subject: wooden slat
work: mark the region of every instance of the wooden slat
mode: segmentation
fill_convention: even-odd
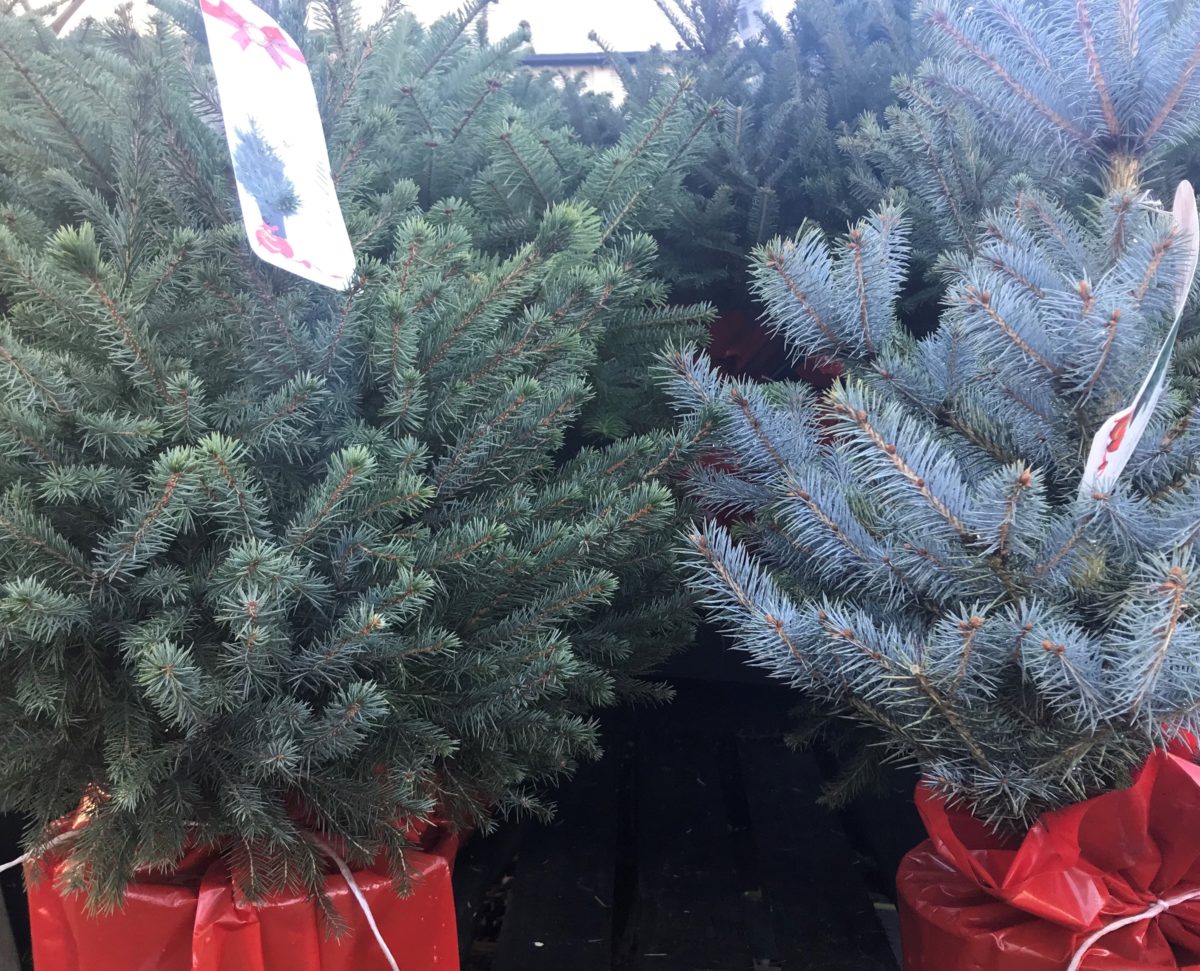
[[[0,892],[2,896],[6,927],[0,931],[0,936],[6,939],[0,950],[0,971],[14,971],[18,968],[32,967],[32,948],[27,900],[25,892],[23,869],[14,868],[5,872],[0,878]],[[29,819],[17,813],[0,814],[0,861],[15,859],[25,851],[20,841]]]
[[[756,906],[753,897],[746,894],[745,877],[739,870],[722,777],[720,737],[685,732],[688,728],[673,723],[669,712],[644,721],[639,741],[637,837],[638,855],[638,905],[627,957],[636,971],[745,971],[752,967],[745,908]]]
[[[560,813],[553,827],[529,826],[509,886],[500,939],[483,954],[489,971],[895,971],[896,965],[861,878],[862,869],[838,816],[816,806],[822,776],[814,759],[787,751],[781,740],[795,695],[775,689],[683,682],[677,703],[617,723],[629,732],[608,731],[606,759],[585,767],[557,793]]]
[[[498,884],[505,869],[516,857],[527,823],[523,821],[505,824],[488,836],[476,835],[466,843],[455,862],[453,881],[460,957],[464,962],[470,952],[478,929],[477,924],[487,893]]]
[[[812,756],[790,752],[780,739],[744,739],[739,746],[749,812],[757,846],[759,870],[765,896],[772,915],[777,954],[756,956],[785,971],[895,971],[895,960],[858,871],[857,860],[836,815],[816,805],[822,779]]]
[[[605,735],[606,756],[597,763],[581,766],[575,779],[567,781],[556,793],[558,812],[551,826],[531,825],[522,844],[504,921],[491,971],[611,971],[613,936],[614,866],[617,855],[617,823],[621,793],[620,780],[625,744],[616,731]]]
[[[0,971],[20,971],[21,966],[18,959],[15,942],[2,896],[0,896]]]
[[[874,889],[895,899],[894,876],[904,855],[927,837],[913,800],[913,794],[918,778],[917,772],[911,768],[886,765],[881,767],[880,790],[865,793],[851,802],[842,814],[852,838],[870,854],[875,872]],[[837,775],[838,766],[831,756],[824,762],[818,752],[818,761],[826,778]]]

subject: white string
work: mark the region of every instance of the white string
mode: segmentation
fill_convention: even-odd
[[[4,872],[15,867],[24,865],[31,857],[32,853],[25,853],[15,859],[0,865],[0,873]]]
[[[23,854],[16,859],[0,864],[0,873],[25,864],[35,857],[43,855],[55,847],[76,837],[78,831],[69,831],[56,837],[37,850],[32,850]]]
[[[1066,971],[1078,971],[1088,951],[1103,937],[1123,927],[1143,921],[1152,919],[1172,907],[1187,901],[1200,898],[1200,889],[1188,893],[1157,900],[1151,907],[1141,913],[1125,917],[1110,923],[1089,935],[1076,950]]]
[[[361,909],[374,936],[389,966],[392,971],[400,971],[398,964],[379,930],[368,902],[363,894],[346,862],[340,857],[326,841],[313,834],[314,841],[332,860],[336,865]]]
[[[380,931],[376,922],[371,907],[346,863],[325,840],[321,839],[314,834],[314,840],[329,856],[336,866],[362,910],[362,916],[367,917],[367,924],[374,935],[391,971],[401,971]],[[59,835],[37,850],[31,850],[5,863],[0,863],[0,874],[15,867],[21,867],[35,857],[41,856],[58,846],[77,837],[79,831],[73,830]]]

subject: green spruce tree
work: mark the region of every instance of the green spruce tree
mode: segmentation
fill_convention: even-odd
[[[670,571],[678,513],[666,484],[691,453],[687,435],[660,431],[596,446],[564,446],[596,391],[608,331],[685,321],[650,275],[655,246],[621,221],[649,191],[659,161],[638,156],[660,131],[599,156],[572,194],[548,148],[534,140],[547,175],[511,187],[513,219],[503,228],[469,200],[443,196],[442,178],[485,182],[513,159],[504,146],[524,129],[499,98],[511,74],[491,74],[499,54],[467,28],[480,3],[427,29],[393,11],[369,28],[355,22],[350,4],[326,4],[306,30],[302,4],[284,4],[279,16],[308,55],[329,137],[333,171],[359,265],[347,292],[328,291],[256,261],[244,240],[213,81],[200,46],[161,15],[140,35],[126,19],[87,27],[60,43],[35,21],[0,17],[0,389],[0,706],[7,728],[0,750],[2,806],[31,816],[30,847],[42,847],[53,822],[88,800],[88,823],[67,846],[74,878],[98,906],[115,902],[138,867],[170,867],[190,845],[215,845],[251,900],[282,888],[319,889],[324,860],[305,834],[332,836],[357,864],[383,853],[402,878],[405,820],[436,813],[487,828],[494,812],[544,812],[543,787],[598,750],[592,707],[666,694],[644,674],[690,634],[691,612]],[[195,35],[198,13],[187,6],[174,13]],[[410,138],[397,122],[432,130]]]
[[[744,42],[739,37],[737,0],[654,0],[680,36],[676,51],[657,51],[633,65],[598,39],[617,69],[627,92],[626,111],[636,111],[680,76],[690,76],[703,99],[722,105],[720,129],[708,143],[703,163],[668,202],[671,208],[670,228],[661,239],[666,274],[689,292],[714,294],[723,307],[742,307],[746,290],[745,255],[778,232],[794,232],[807,220],[835,233],[866,208],[852,194],[837,139],[863,111],[880,111],[893,100],[887,84],[893,75],[911,69],[907,0],[821,0],[796,4],[782,25],[766,17],[760,36]]]
[[[424,28],[409,14],[398,15],[382,50],[362,47],[362,41],[339,41],[336,29],[315,37],[310,55],[336,112],[331,151],[343,164],[354,163],[342,180],[346,191],[383,191],[389,179],[410,178],[420,187],[420,202],[468,225],[480,247],[502,253],[531,239],[548,209],[566,202],[587,206],[600,214],[602,242],[627,246],[631,269],[647,267],[659,258],[650,233],[663,231],[670,215],[662,200],[673,197],[684,178],[698,165],[709,131],[715,127],[717,107],[701,99],[688,79],[675,80],[640,109],[611,143],[588,144],[571,124],[587,113],[569,111],[570,101],[545,77],[538,82],[519,60],[530,49],[528,28],[494,41],[486,30],[486,0],[472,0],[461,11]],[[610,315],[593,375],[595,394],[586,406],[582,429],[594,443],[669,424],[669,416],[643,364],[657,350],[681,338],[700,339],[713,312],[707,303],[668,306],[668,289],[656,280],[650,280],[635,312]],[[344,56],[362,65],[351,90],[342,89],[343,82],[320,74]],[[344,9],[326,19],[349,19]]]

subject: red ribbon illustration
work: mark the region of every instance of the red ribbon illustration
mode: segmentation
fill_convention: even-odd
[[[249,21],[223,0],[201,0],[201,7],[203,12],[234,27],[233,40],[239,44],[244,52],[251,44],[263,48],[279,68],[288,67],[285,55],[300,64],[306,63],[302,54],[292,43],[285,33],[276,25],[260,26]]]
[[[1120,448],[1131,421],[1133,412],[1131,408],[1127,413],[1119,418],[1109,433],[1109,440],[1104,453],[1104,458],[1098,467],[1097,471],[1104,471],[1109,463],[1109,457]]]
[[[289,260],[294,259],[294,250],[286,238],[278,235],[278,227],[270,225],[264,222],[256,232],[257,242],[268,252],[282,255]]]
[[[315,270],[312,262],[306,259],[297,259],[292,246],[286,238],[278,235],[278,227],[263,222],[261,226],[256,230],[255,237],[257,241],[266,252],[279,255],[292,262],[309,270]],[[345,284],[345,277],[339,274],[324,273],[328,280],[340,287]]]

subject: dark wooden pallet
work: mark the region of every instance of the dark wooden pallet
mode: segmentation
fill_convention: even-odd
[[[456,882],[465,969],[484,971],[895,971],[896,962],[866,886],[868,866],[852,846],[838,816],[815,804],[822,776],[815,758],[788,751],[782,741],[795,695],[773,687],[683,681],[676,703],[657,710],[613,713],[603,721],[607,758],[586,767],[558,793],[559,813],[554,825],[509,828],[469,846],[457,868]],[[490,892],[491,917],[480,919],[480,902]]]

